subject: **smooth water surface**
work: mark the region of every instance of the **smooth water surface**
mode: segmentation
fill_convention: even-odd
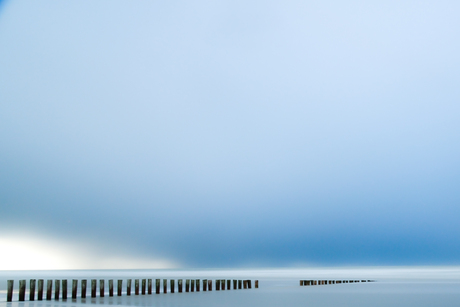
[[[0,271],[0,307],[36,307],[103,305],[136,306],[204,306],[325,306],[444,306],[460,306],[460,267],[436,267],[422,268],[400,267],[398,268],[349,268],[281,269],[233,270],[112,270],[96,271]],[[19,279],[26,279],[28,288],[30,278],[55,279],[68,279],[68,296],[71,297],[71,279],[123,279],[126,291],[126,279],[158,278],[177,279],[197,278],[202,279],[258,279],[260,283],[259,289],[216,291],[213,283],[213,291],[166,294],[134,295],[134,284],[131,296],[108,297],[108,285],[106,280],[106,296],[100,299],[98,287],[97,299],[92,297],[54,301],[28,301],[28,292],[26,292],[26,302],[18,302],[18,289]],[[371,283],[343,284],[299,287],[299,279],[371,279],[376,281]],[[15,279],[15,292],[11,303],[6,302],[6,279]],[[87,295],[90,296],[90,287],[88,283]]]

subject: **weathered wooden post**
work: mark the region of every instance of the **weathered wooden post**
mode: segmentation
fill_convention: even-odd
[[[7,302],[12,302],[13,292],[14,284],[14,280],[8,280],[7,283]]]
[[[81,298],[86,298],[87,280],[85,279],[84,278],[81,282]]]
[[[227,280],[227,290],[230,290],[231,288],[231,280]]]
[[[55,280],[55,300],[59,300],[60,292],[60,280]]]
[[[207,279],[203,279],[203,291],[207,291]]]
[[[142,279],[142,289],[141,287],[142,291],[142,295],[145,295],[146,293],[146,279]]]
[[[248,288],[251,289],[252,287],[252,280],[248,280]]]
[[[194,292],[195,288],[195,281],[193,278],[191,281],[191,292]]]
[[[201,287],[200,283],[200,279],[196,279],[196,291],[199,292],[200,290],[200,285]]]
[[[109,296],[112,297],[113,297],[113,291],[114,293],[113,289],[114,291],[113,286],[113,279],[109,279],[108,281],[109,289]]]
[[[25,299],[25,292],[26,284],[26,280],[19,280],[19,291],[18,300],[20,301],[24,301]]]
[[[186,279],[186,284],[185,288],[186,292],[189,292],[190,290],[190,279]]]
[[[242,280],[238,280],[238,289],[242,289]]]
[[[96,297],[96,293],[97,281],[96,279],[92,279],[91,282],[91,297],[94,298]]]
[[[212,280],[210,280],[212,279],[208,280],[208,291],[212,291]]]
[[[183,287],[183,279],[178,279],[178,292],[181,293],[182,293]]]
[[[148,279],[147,281],[148,285],[148,294],[152,294],[152,279]]]
[[[237,280],[233,280],[233,288],[234,290],[237,289]]]
[[[47,280],[47,291],[46,300],[51,300],[52,294],[52,280]]]
[[[109,296],[113,296],[113,279],[109,279]]]
[[[135,295],[139,295],[139,279],[135,279]]]
[[[167,293],[167,279],[163,279],[163,293]]]
[[[38,282],[37,296],[37,300],[42,301],[43,299],[44,280],[43,279],[39,279]]]
[[[77,296],[78,280],[74,279],[72,281],[72,299],[76,299],[77,297]]]
[[[160,279],[157,279],[155,280],[156,284],[156,294],[159,294],[160,292]]]
[[[220,281],[222,280],[216,279],[215,285],[216,287],[216,291],[220,291]]]
[[[176,280],[172,279],[170,281],[170,293],[174,293],[175,291],[175,281]]]
[[[30,284],[29,295],[29,299],[30,301],[34,301],[35,299],[35,290],[36,280],[34,279],[30,279],[30,283],[28,284]]]
[[[225,279],[222,279],[221,282],[221,289],[224,290],[225,290]]]
[[[243,288],[246,289],[247,289],[247,280],[243,280]]]
[[[127,279],[127,295],[129,296],[131,295],[131,291],[132,279]]]
[[[302,280],[300,280],[300,286],[304,286],[304,281]]]
[[[63,279],[65,280],[62,280],[62,299],[65,300],[67,299],[67,289],[68,291],[67,279]]]
[[[117,285],[117,294],[118,296],[122,296],[122,285],[123,281],[122,280],[118,280]]]
[[[255,280],[255,287],[256,289],[259,288],[259,281],[257,280]]]

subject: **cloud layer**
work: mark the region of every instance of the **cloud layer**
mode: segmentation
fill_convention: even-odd
[[[55,240],[103,242],[104,246],[128,250],[141,259],[167,259],[185,266],[213,267],[250,265],[329,264],[394,264],[457,263],[460,255],[457,217],[459,213],[459,137],[460,25],[458,19],[459,4],[453,1],[423,2],[413,1],[370,4],[364,1],[278,2],[218,2],[132,3],[117,1],[91,3],[11,2],[2,3],[0,14],[0,208],[0,231],[6,235],[15,230],[36,233]]]

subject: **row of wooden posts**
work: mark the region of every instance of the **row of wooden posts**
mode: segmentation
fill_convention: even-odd
[[[29,301],[35,301],[35,290],[37,284],[37,300],[43,300],[44,284],[44,279],[38,279],[38,284],[36,279],[30,279],[29,286]],[[134,294],[139,295],[141,290],[141,295],[152,294],[152,283],[153,279],[134,279]],[[67,279],[61,280],[54,280],[54,299],[59,301],[61,293],[63,300],[67,299],[67,292],[68,288]],[[185,292],[199,292],[201,288],[201,279],[185,279]],[[233,289],[252,289],[252,284],[251,280],[237,280],[233,279]],[[232,280],[219,279],[215,281],[215,288],[217,291],[226,289],[231,290]],[[19,280],[19,290],[18,301],[25,301],[26,285],[26,280]],[[14,280],[7,280],[7,302],[11,302],[13,297]],[[53,280],[47,280],[46,289],[46,300],[52,300],[52,292]],[[212,291],[212,279],[202,279],[202,291]],[[78,279],[72,279],[72,299],[77,299]],[[99,279],[99,296],[104,298],[105,292],[105,279]],[[97,291],[97,279],[91,279],[91,297],[96,297]],[[86,298],[87,280],[83,279],[81,282],[81,298]],[[108,280],[109,296],[114,296],[114,280]],[[132,279],[126,279],[126,295],[131,295]],[[118,280],[117,289],[117,296],[122,296],[123,280]],[[161,284],[161,279],[155,279],[155,290],[156,294],[160,294]],[[183,293],[183,279],[177,279],[177,289],[179,293]],[[168,293],[168,280],[163,278],[163,293]],[[170,293],[175,293],[175,280],[171,278],[170,283]],[[257,279],[254,283],[255,288],[260,287]]]
[[[371,280],[300,280],[300,286],[305,286],[320,285],[335,284],[350,283],[369,282],[374,282]]]

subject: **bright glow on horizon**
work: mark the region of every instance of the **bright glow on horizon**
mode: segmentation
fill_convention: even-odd
[[[74,269],[155,269],[176,268],[179,266],[172,261],[159,259],[136,257],[115,254],[115,255],[102,254],[94,252],[91,247],[43,238],[24,236],[2,236],[0,239],[0,270],[51,270]]]

